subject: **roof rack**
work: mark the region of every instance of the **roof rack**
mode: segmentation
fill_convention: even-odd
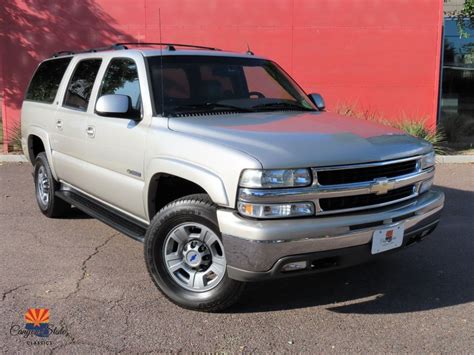
[[[52,57],[57,57],[65,55],[70,55],[74,54],[74,52],[65,50],[61,51],[59,51],[52,54]]]
[[[128,45],[139,46],[144,46],[163,45],[168,47],[168,50],[176,50],[175,47],[181,47],[190,48],[201,49],[218,51],[222,50],[217,48],[212,47],[195,45],[187,44],[172,43],[154,42],[124,42],[122,43],[117,43],[113,45],[116,46],[122,46],[126,49]]]
[[[71,51],[65,50],[56,52],[52,54],[52,57],[57,57],[67,55],[72,55],[82,53],[90,53],[102,51],[113,50],[127,49],[127,47],[123,46],[119,46],[115,44],[110,46],[106,47],[93,48],[84,50],[76,51]]]
[[[106,47],[93,48],[85,50],[79,51],[69,51],[65,50],[56,52],[52,54],[52,57],[57,57],[66,55],[70,55],[82,53],[90,53],[102,51],[113,50],[127,50],[129,46],[167,46],[167,50],[171,51],[175,51],[177,47],[191,48],[198,49],[202,49],[215,51],[219,51],[222,49],[211,47],[195,45],[185,44],[172,43],[150,42],[124,42],[122,43],[116,43],[110,46]]]

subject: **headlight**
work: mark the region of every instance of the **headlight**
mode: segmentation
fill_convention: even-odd
[[[259,170],[249,169],[243,171],[240,180],[240,186],[248,188],[272,188],[295,187],[309,186],[312,180],[310,169],[292,169],[270,170]]]
[[[243,202],[238,202],[238,209],[241,214],[249,217],[258,218],[282,218],[289,217],[308,216],[314,214],[314,206],[311,202],[296,203],[274,204],[255,204]]]
[[[421,159],[421,170],[426,169],[435,165],[435,154],[434,152],[430,152],[430,153],[423,155]]]

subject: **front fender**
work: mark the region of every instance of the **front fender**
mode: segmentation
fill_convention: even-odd
[[[146,180],[144,192],[144,201],[147,201],[147,196],[152,178],[157,174],[162,173],[173,175],[190,181],[202,187],[207,193],[215,204],[222,206],[229,206],[229,199],[223,182],[217,174],[208,169],[190,162],[170,157],[158,157],[150,160],[146,169]],[[145,207],[148,213],[149,213],[147,204],[145,202]]]

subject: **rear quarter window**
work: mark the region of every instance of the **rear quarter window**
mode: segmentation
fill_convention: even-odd
[[[69,58],[61,58],[49,60],[42,63],[40,65],[36,71],[31,81],[26,94],[25,100],[51,104],[54,100],[61,81],[64,74],[72,58],[68,57]]]

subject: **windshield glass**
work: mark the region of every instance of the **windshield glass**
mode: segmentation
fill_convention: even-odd
[[[152,57],[147,58],[149,67],[154,101],[157,113],[172,116],[220,111],[243,112],[289,110],[299,110],[304,111],[316,109],[306,95],[286,73],[273,62],[261,59],[250,58],[178,55],[174,56]]]

